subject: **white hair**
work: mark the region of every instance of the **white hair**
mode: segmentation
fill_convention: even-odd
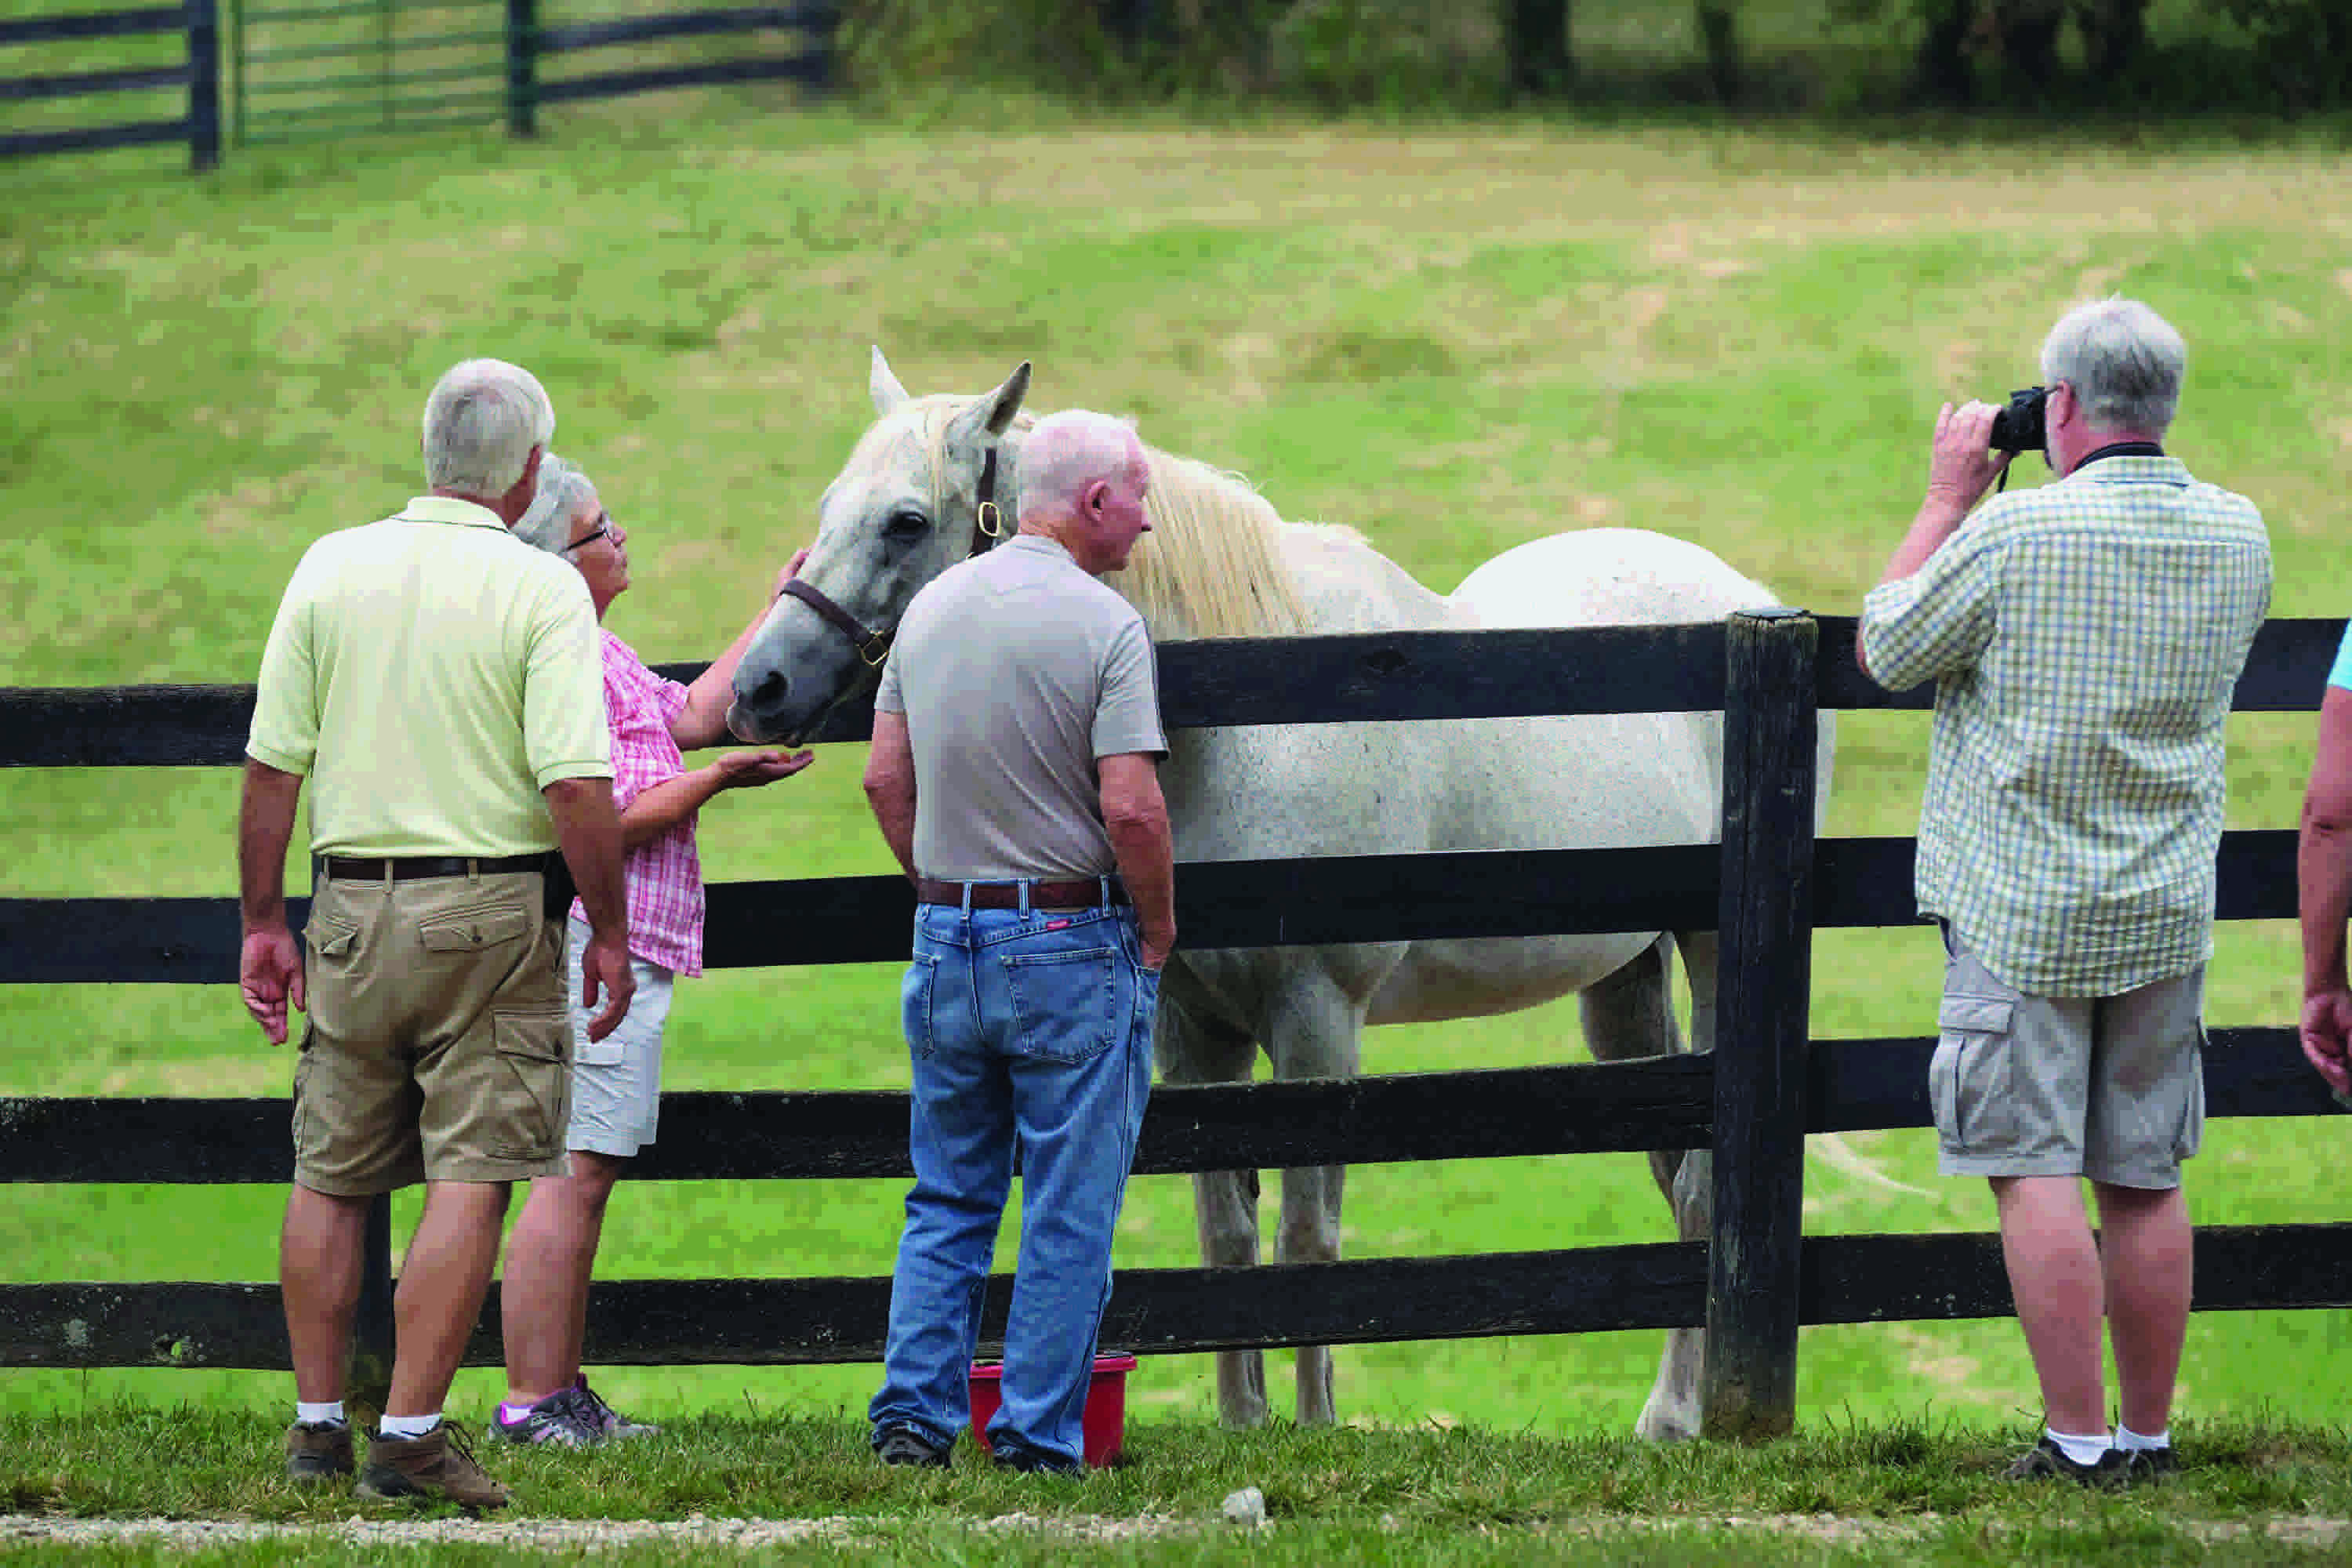
[[[428,486],[485,500],[502,496],[520,480],[533,447],[544,448],[551,439],[556,422],[551,402],[538,380],[523,368],[495,359],[472,359],[456,365],[441,377],[429,395],[423,416],[423,449]]]
[[[571,521],[583,500],[593,493],[593,484],[575,464],[549,452],[541,462],[534,498],[522,517],[511,528],[515,536],[541,550],[562,555],[571,543]]]
[[[1133,423],[1107,415],[1081,409],[1060,411],[1040,419],[1027,434],[1020,454],[1021,521],[1066,514],[1074,510],[1087,488],[1097,481],[1117,479],[1133,464],[1145,459]]]
[[[2088,425],[2093,431],[2164,433],[2177,412],[2187,351],[2180,334],[2146,304],[2118,297],[2079,305],[2063,315],[2046,338],[2040,359],[2044,383],[2065,382],[2074,388]]]

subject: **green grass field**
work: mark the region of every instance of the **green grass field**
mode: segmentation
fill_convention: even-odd
[[[133,154],[0,169],[0,686],[250,680],[277,595],[310,539],[393,509],[415,489],[415,416],[440,369],[478,352],[532,364],[558,403],[558,448],[583,462],[630,529],[638,582],[609,623],[651,660],[708,658],[752,608],[866,419],[866,347],[878,342],[912,390],[981,390],[1034,357],[1036,405],[1131,411],[1154,443],[1247,471],[1286,516],[1348,522],[1440,589],[1507,546],[1562,527],[1633,523],[1695,539],[1817,611],[1851,614],[1910,517],[1937,404],[2032,383],[2040,334],[2075,297],[2118,289],[2151,300],[2188,335],[2191,378],[2175,447],[2201,476],[2252,494],[2271,521],[2281,616],[2345,614],[2341,531],[2352,447],[2352,181],[2325,140],[2149,151],[2132,138],[2064,164],[2035,140],[1893,141],[1695,124],[1593,132],[1530,121],[1369,127],[1251,119],[1223,129],[994,99],[894,121],[743,94],[564,110],[534,147],[463,136],[251,157],[196,182]],[[234,891],[231,773],[16,771],[0,776],[7,895],[226,895]],[[260,1041],[227,984],[210,988],[16,986],[0,994],[0,1094],[283,1094],[290,1059]],[[1638,1155],[1361,1168],[1351,1175],[1346,1247],[1357,1258],[1665,1239],[1667,1220]],[[1368,1425],[1622,1434],[1650,1385],[1656,1335],[1350,1348],[1339,1356],[1341,1412]],[[888,966],[724,973],[685,990],[672,1025],[672,1088],[891,1088],[906,1082]],[[649,1184],[621,1194],[601,1264],[614,1277],[887,1272],[900,1195],[892,1183]],[[26,1187],[0,1206],[0,1279],[272,1279],[278,1188]],[[2034,1403],[2015,1328],[1999,1323],[1807,1330],[1800,1419],[2011,1421]],[[2184,1416],[2336,1419],[2352,1379],[2340,1314],[2235,1313],[2197,1320],[2183,1376]],[[831,747],[807,775],[704,814],[705,864],[713,880],[887,871],[862,807],[856,747]],[[1982,1186],[1937,1179],[1924,1132],[1813,1141],[1806,1206],[1817,1232],[1987,1228]],[[2337,1219],[2342,1127],[2216,1122],[2191,1178],[2198,1216],[2222,1223]],[[1816,1034],[1923,1034],[1938,969],[1930,934],[1827,932],[1815,953]],[[602,1373],[599,1384],[631,1410],[833,1415],[862,1407],[871,1368]],[[1846,718],[1830,832],[1907,835],[1925,760],[1924,715]],[[76,1411],[123,1398],[277,1409],[282,1377],[157,1372],[0,1374],[0,1411]],[[1364,1053],[1375,1071],[1577,1058],[1572,1006],[1505,1019],[1376,1032]],[[2232,725],[2231,826],[2291,826],[2308,760],[2310,716],[2243,716]],[[2294,932],[2284,922],[2225,931],[2211,980],[2212,1023],[2284,1023],[2295,1004]],[[1132,1189],[1122,1264],[1193,1261],[1189,1183],[1150,1177]],[[1208,1359],[1149,1361],[1129,1385],[1139,1418],[1207,1418]],[[465,1378],[457,1407],[486,1404],[495,1373]]]

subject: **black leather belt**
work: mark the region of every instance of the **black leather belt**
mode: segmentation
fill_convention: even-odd
[[[1018,909],[1021,904],[1021,885],[1010,882],[964,882],[927,879],[917,879],[917,899],[922,903],[962,907],[968,888],[971,907],[990,909]],[[1103,906],[1103,883],[1092,879],[1081,880],[1041,881],[1029,884],[1029,908],[1070,910]],[[1123,886],[1114,879],[1109,884],[1109,905],[1119,908],[1131,902]]]
[[[556,858],[555,851],[533,855],[488,858],[446,857],[357,858],[329,856],[319,858],[318,868],[327,879],[360,880],[402,880],[523,871],[547,872]]]

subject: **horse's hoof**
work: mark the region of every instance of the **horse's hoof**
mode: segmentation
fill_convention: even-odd
[[[1645,1442],[1675,1443],[1694,1440],[1699,1434],[1699,1424],[1695,1411],[1651,1408],[1645,1409],[1636,1425],[1635,1436]]]

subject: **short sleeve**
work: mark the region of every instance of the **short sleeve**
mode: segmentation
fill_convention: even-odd
[[[2328,686],[2352,689],[2352,623],[2347,623],[2345,636],[2340,645],[2336,660],[2327,679]]]
[[[878,711],[904,714],[905,707],[899,677],[899,660],[886,658],[873,707]]]
[[[1150,753],[1162,758],[1168,752],[1158,708],[1156,668],[1152,647],[1140,617],[1133,616],[1113,635],[1103,661],[1101,692],[1092,730],[1092,750],[1097,758],[1125,753]]]
[[[604,668],[597,624],[584,579],[568,571],[562,580],[546,580],[534,618],[524,672],[523,702],[527,761],[538,789],[569,777],[612,777],[612,745],[604,699]]]
[[[1969,667],[1990,644],[1995,625],[1990,561],[1980,518],[1977,527],[1964,526],[1909,577],[1879,584],[1866,595],[1858,632],[1862,654],[1872,679],[1887,690],[1899,691]]]
[[[311,556],[307,553],[288,584],[268,635],[257,677],[256,705],[246,752],[252,759],[282,772],[307,776],[315,762],[320,725],[317,658],[310,584]]]

